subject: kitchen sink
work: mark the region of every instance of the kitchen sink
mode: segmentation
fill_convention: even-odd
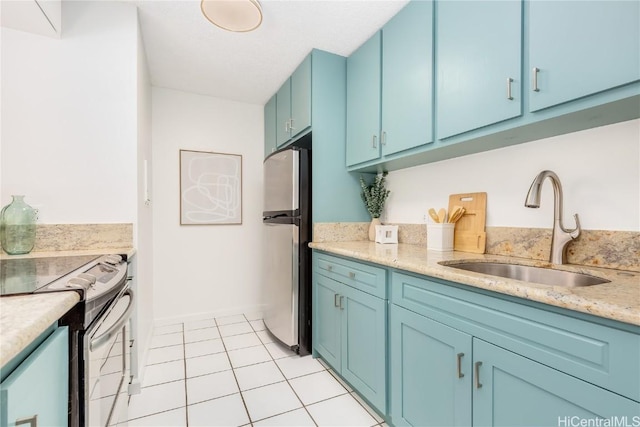
[[[609,280],[586,274],[550,268],[537,267],[524,265],[494,262],[461,262],[457,263],[440,263],[445,266],[469,271],[523,281],[555,286],[574,287],[579,287],[596,285],[610,282]]]

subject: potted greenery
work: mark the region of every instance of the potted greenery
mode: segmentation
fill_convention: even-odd
[[[360,183],[362,190],[361,197],[367,210],[372,218],[369,229],[369,241],[375,241],[375,226],[381,224],[379,217],[380,217],[384,207],[385,202],[390,192],[391,191],[385,189],[385,179],[387,172],[382,173],[378,173],[372,184],[367,184],[362,176],[360,178]]]

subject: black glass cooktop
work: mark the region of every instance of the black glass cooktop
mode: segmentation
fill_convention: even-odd
[[[0,259],[0,295],[29,294],[77,269],[99,257],[98,255],[84,255],[80,256],[68,256],[36,258],[28,258]]]

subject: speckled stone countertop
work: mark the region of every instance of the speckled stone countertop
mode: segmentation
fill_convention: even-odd
[[[42,294],[9,296],[0,298],[0,368],[16,356],[49,327],[65,314],[79,302],[80,296],[76,291],[66,291]]]
[[[406,244],[384,245],[366,241],[345,241],[341,242],[312,242],[309,247],[327,252],[441,279],[464,284],[483,289],[526,299],[640,326],[640,274],[626,271],[570,265],[555,266],[560,269],[588,274],[609,280],[612,282],[593,286],[571,288],[545,285],[504,278],[447,267],[438,263],[467,260],[474,261],[496,261],[543,267],[550,266],[547,262],[495,255],[484,255],[454,251],[448,252],[429,251],[423,246]]]
[[[80,296],[76,291],[65,291],[26,295],[4,296],[0,298],[0,367],[2,367],[29,345],[35,339],[79,302]],[[54,256],[99,255],[107,253],[124,254],[131,258],[135,253],[135,248],[121,248],[117,249],[108,249],[42,252],[34,252],[23,255],[9,255],[0,252],[0,259],[49,257]]]

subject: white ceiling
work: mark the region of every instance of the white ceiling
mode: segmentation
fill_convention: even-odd
[[[409,0],[262,0],[263,22],[257,30],[249,33],[231,33],[212,25],[201,14],[199,0],[138,0],[140,24],[153,85],[243,102],[263,105],[295,69],[313,47],[344,56],[348,56],[403,7]]]

